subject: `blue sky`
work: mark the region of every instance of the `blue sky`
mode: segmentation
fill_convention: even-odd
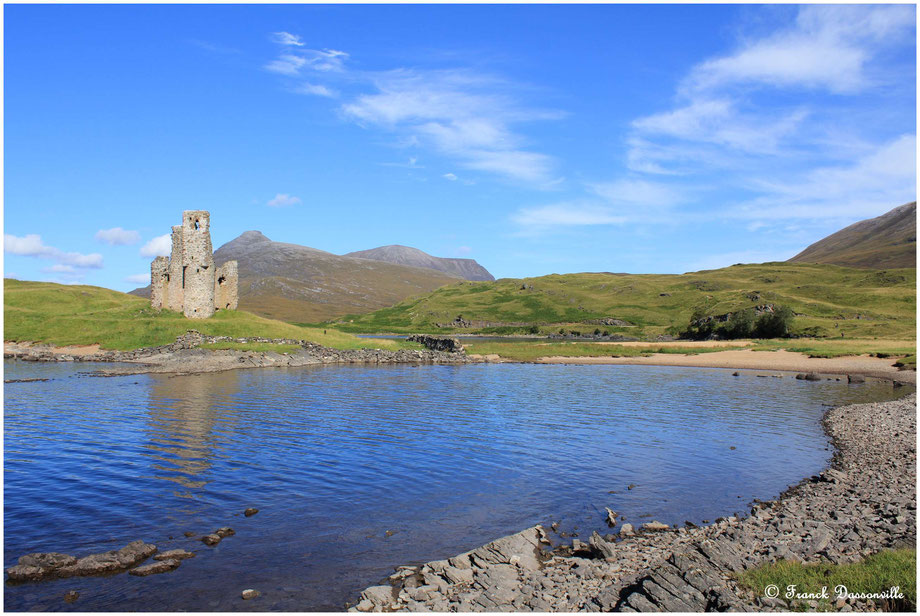
[[[475,258],[499,278],[586,271],[678,273],[745,262],[785,260],[827,234],[916,198],[915,6],[596,5],[578,6],[429,6],[5,5],[4,273],[22,279],[86,283],[127,291],[145,282],[152,256],[169,249],[166,235],[185,209],[210,209],[214,248],[253,228],[271,238],[340,253],[389,244],[412,245],[437,256]]]

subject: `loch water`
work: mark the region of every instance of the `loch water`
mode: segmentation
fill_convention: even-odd
[[[558,522],[584,539],[595,529],[604,532],[604,506],[609,506],[635,525],[654,519],[669,524],[707,520],[745,510],[754,498],[769,499],[828,465],[832,452],[819,422],[827,406],[891,398],[902,393],[885,382],[798,381],[792,378],[756,378],[751,371],[734,378],[729,370],[668,367],[505,364],[453,366],[328,366],[242,370],[190,376],[146,375],[100,378],[85,375],[97,364],[39,364],[7,360],[4,379],[47,378],[45,382],[7,383],[4,395],[4,554],[6,567],[28,552],[57,551],[79,556],[119,548],[139,538],[161,549],[186,548],[198,553],[174,572],[142,578],[126,574],[4,585],[6,611],[202,611],[339,610],[364,587],[378,583],[398,566],[449,557],[538,523]],[[211,549],[196,538],[225,525],[237,532]],[[239,594],[248,587],[262,591],[262,597],[244,602]],[[81,596],[68,604],[63,596],[73,589]],[[241,514],[249,506],[261,511],[248,519]]]

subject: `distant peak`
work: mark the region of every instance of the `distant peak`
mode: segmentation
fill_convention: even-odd
[[[272,241],[266,237],[263,233],[257,230],[249,230],[242,233],[237,239],[252,241],[259,241],[263,240]]]

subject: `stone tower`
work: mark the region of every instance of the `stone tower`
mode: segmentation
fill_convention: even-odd
[[[165,308],[183,312],[186,317],[199,319],[211,317],[216,310],[225,309],[236,310],[238,303],[238,270],[236,261],[229,261],[219,268],[215,267],[209,230],[209,212],[201,210],[183,211],[182,225],[172,226],[172,248],[170,258],[158,257],[151,263],[151,303],[154,308]]]

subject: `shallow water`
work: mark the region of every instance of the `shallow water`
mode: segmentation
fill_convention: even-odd
[[[5,566],[29,551],[57,551],[78,555],[118,548],[137,538],[154,543],[162,550],[184,547],[199,553],[174,572],[140,579],[126,574],[5,586],[5,610],[199,610],[335,610],[401,565],[448,557],[534,524],[558,521],[584,538],[603,527],[603,506],[614,508],[635,525],[653,519],[668,523],[695,522],[743,510],[753,498],[771,499],[795,482],[824,468],[831,454],[819,422],[825,406],[895,397],[890,383],[807,382],[786,378],[732,377],[729,370],[642,366],[580,366],[513,364],[456,366],[328,366],[234,371],[196,376],[147,375],[93,379],[77,373],[99,368],[91,364],[41,364],[5,361],[5,378],[47,377],[51,381],[5,385]],[[229,524],[238,532],[211,549],[182,532],[203,534]],[[264,595],[250,602],[239,598],[243,588],[258,588]],[[62,601],[69,589],[81,593],[75,604]],[[251,519],[241,516],[247,506],[261,509]]]

